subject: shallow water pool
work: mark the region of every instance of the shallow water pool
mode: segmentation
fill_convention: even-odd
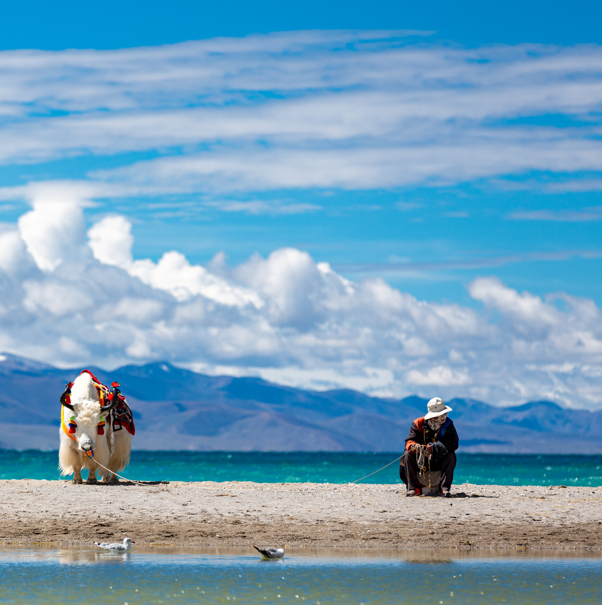
[[[89,549],[29,548],[0,548],[0,603],[85,603],[131,605],[170,603],[263,603],[324,605],[334,603],[378,604],[431,603],[437,604],[506,603],[537,604],[602,604],[602,558],[541,558],[525,556],[501,556],[475,557],[438,551],[413,552],[293,551],[283,561],[262,561],[253,554],[189,552],[142,549],[124,555]]]

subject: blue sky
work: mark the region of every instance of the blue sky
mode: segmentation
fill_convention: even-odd
[[[105,1],[101,6],[87,5],[71,0],[50,4],[41,0],[25,1],[4,6],[0,46],[5,49],[34,48],[57,50],[68,48],[90,48],[105,49],[154,45],[222,36],[243,36],[253,33],[267,33],[278,31],[341,29],[377,30],[408,29],[432,31],[435,38],[469,46],[496,43],[514,44],[527,42],[569,45],[600,42],[600,4],[594,0],[576,0],[569,5],[559,0],[514,0],[483,2],[476,0],[458,0],[452,3],[442,0],[420,3],[403,0],[376,1],[368,3],[357,0],[307,0],[303,2],[256,1],[197,2],[189,0],[173,0],[168,3],[156,0]]]
[[[350,386],[379,394],[439,393],[467,395],[503,404],[544,397],[572,406],[602,405],[598,389],[602,343],[598,321],[602,299],[602,81],[601,10],[596,2],[532,3],[433,2],[424,7],[402,2],[221,3],[147,2],[48,5],[28,2],[6,8],[0,28],[0,245],[11,301],[4,316],[22,320],[0,332],[0,349],[65,365],[92,362],[107,366],[162,358],[203,371],[261,375],[270,379],[319,388]],[[101,314],[87,295],[62,303],[61,284],[93,270],[103,279],[115,279],[122,289],[113,315],[107,306]],[[99,334],[124,333],[123,343],[111,351]],[[185,316],[198,323],[199,339],[183,335]],[[132,320],[131,305],[145,304],[146,313]],[[491,376],[511,375],[510,386]]]

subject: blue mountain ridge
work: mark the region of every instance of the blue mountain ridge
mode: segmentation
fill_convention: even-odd
[[[425,413],[427,400],[414,395],[400,400],[372,397],[357,391],[342,389],[319,392],[278,385],[254,377],[206,376],[164,363],[125,366],[110,372],[94,367],[88,367],[105,384],[118,380],[134,414],[137,430],[134,448],[150,450],[292,451],[401,451],[411,422]],[[495,407],[476,400],[458,398],[447,402],[453,409],[451,415],[460,436],[461,452],[547,453],[602,453],[602,412],[565,409],[550,401],[535,401],[508,408]],[[10,355],[0,355],[0,449],[58,449],[59,397],[67,383],[75,378],[82,369],[61,369]]]

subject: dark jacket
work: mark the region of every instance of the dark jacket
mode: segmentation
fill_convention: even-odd
[[[405,441],[405,448],[408,452],[411,444],[416,444],[425,445],[429,443],[433,443],[433,461],[441,461],[448,453],[457,451],[459,443],[459,438],[452,420],[448,418],[437,432],[433,431],[423,417],[417,419],[412,423],[409,434]]]

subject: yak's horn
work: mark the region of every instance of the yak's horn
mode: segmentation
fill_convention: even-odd
[[[120,391],[118,386],[114,386],[118,383],[113,383],[112,398],[109,404],[105,406],[101,406],[101,411],[106,412],[110,411],[118,405],[119,401],[119,397]]]
[[[74,410],[74,406],[66,402],[66,398],[67,396],[70,392],[70,385],[67,385],[66,389],[60,397],[60,401],[62,405],[72,410]]]

